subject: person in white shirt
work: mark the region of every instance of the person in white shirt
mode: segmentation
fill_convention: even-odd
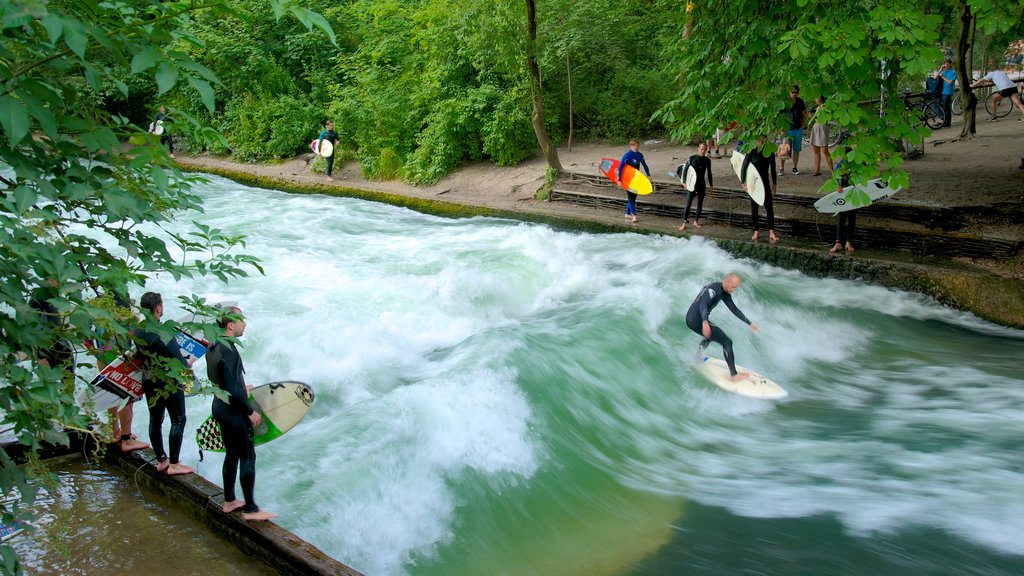
[[[993,108],[998,108],[998,104],[1002,98],[1010,98],[1012,103],[1022,114],[1020,120],[1024,123],[1024,103],[1022,103],[1021,96],[1015,82],[1009,78],[1007,74],[1000,69],[990,72],[974,83],[970,87],[975,88],[981,85],[994,85],[998,92],[993,98]],[[996,120],[993,116],[992,120]]]

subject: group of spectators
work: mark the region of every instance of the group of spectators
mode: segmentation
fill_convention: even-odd
[[[176,337],[167,338],[136,325],[131,330],[130,343],[99,334],[86,345],[95,357],[102,378],[105,369],[117,360],[129,361],[142,372],[141,382],[149,413],[149,444],[139,440],[132,432],[134,400],[109,410],[113,430],[112,445],[124,452],[153,448],[156,470],[173,476],[195,473],[195,469],[179,462],[186,421],[185,388],[193,383],[191,368],[195,359],[183,354]],[[247,399],[251,387],[245,383],[242,360],[233,341],[244,333],[246,325],[241,309],[231,306],[221,310],[218,325],[223,331],[221,338],[207,350],[207,373],[211,382],[228,394],[228,401],[213,397],[212,414],[219,426],[225,449],[225,458],[223,466],[224,512],[230,513],[240,509],[244,520],[269,520],[277,515],[260,509],[254,502],[255,456],[253,427],[261,425],[262,417]],[[159,323],[165,311],[162,296],[155,292],[146,292],[139,300],[140,312],[125,296],[115,295],[114,302],[120,316],[134,323],[147,319]],[[37,352],[38,364],[61,371],[62,380],[73,385],[75,368],[74,347],[67,340],[58,339]],[[64,320],[50,300],[55,294],[48,282],[28,302],[43,323],[61,325]],[[171,424],[166,451],[163,439],[164,414],[169,415]],[[244,501],[235,498],[235,483],[239,467]]]

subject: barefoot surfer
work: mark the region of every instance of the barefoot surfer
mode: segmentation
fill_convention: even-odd
[[[215,385],[228,393],[228,402],[214,396],[212,408],[213,415],[220,427],[225,450],[225,457],[222,470],[224,498],[223,512],[230,513],[240,509],[244,520],[270,520],[278,514],[261,510],[254,501],[255,469],[256,460],[253,427],[262,423],[262,417],[248,402],[248,393],[251,388],[244,382],[244,367],[239,352],[232,341],[222,339],[214,344],[207,352],[208,376]],[[240,309],[235,306],[224,310],[225,314],[218,323],[224,331],[224,338],[237,338],[243,335],[246,325]],[[235,493],[236,474],[241,484],[244,501],[237,500]]]
[[[751,323],[733,302],[731,295],[740,285],[741,281],[738,275],[730,272],[721,282],[714,282],[703,287],[689,308],[686,317],[686,324],[694,332],[704,337],[699,346],[699,355],[703,358],[704,350],[712,340],[722,345],[724,357],[729,369],[730,377],[733,381],[739,381],[749,377],[747,372],[737,373],[731,339],[718,327],[709,321],[709,315],[718,303],[723,301],[736,317],[747,323],[755,333],[759,330],[756,324]]]
[[[640,143],[636,140],[631,140],[629,144],[629,150],[622,156],[616,177],[619,182],[621,182],[624,168],[627,164],[638,170],[642,166],[647,176],[650,176],[649,168],[646,163],[643,154],[638,151]],[[627,200],[626,219],[631,219],[632,224],[637,222],[636,207],[637,194],[627,189]]]

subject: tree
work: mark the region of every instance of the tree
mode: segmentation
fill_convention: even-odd
[[[883,175],[893,184],[907,186],[908,178],[901,166],[900,142],[919,139],[928,132],[912,111],[907,110],[897,92],[903,87],[920,93],[920,84],[940,57],[937,32],[942,17],[913,0],[899,0],[881,3],[858,0],[818,3],[799,0],[794,3],[764,3],[744,0],[724,4],[693,1],[691,34],[686,38],[679,36],[667,49],[672,56],[671,68],[679,74],[678,94],[655,115],[672,128],[672,135],[679,139],[702,138],[735,119],[743,130],[744,145],[749,149],[759,136],[775,137],[785,125],[782,113],[790,85],[800,84],[802,97],[809,102],[820,93],[828,99],[818,119],[833,120],[852,130],[851,151],[839,153],[854,170],[855,179],[865,180],[876,173],[880,163],[888,169]],[[893,76],[882,80],[880,64],[884,60]],[[683,27],[686,15],[680,15],[679,28]],[[882,88],[888,97],[879,102]]]
[[[162,270],[176,277],[211,274],[225,281],[261,270],[256,258],[234,252],[245,240],[197,224],[191,232],[179,235],[160,230],[172,216],[202,209],[200,199],[189,191],[196,178],[183,174],[145,130],[121,115],[108,113],[89,93],[100,93],[107,82],[129,96],[124,70],[151,78],[160,96],[182,87],[196,92],[208,110],[214,110],[216,75],[181,52],[168,47],[176,40],[189,40],[185,27],[192,13],[202,10],[227,14],[233,9],[224,1],[147,3],[128,3],[75,0],[47,3],[36,0],[9,0],[0,5],[0,335],[0,407],[4,423],[34,454],[43,442],[66,443],[66,429],[89,431],[94,418],[80,409],[66,384],[70,366],[47,366],[39,355],[63,342],[80,343],[91,336],[91,325],[105,325],[115,337],[127,337],[131,326],[95,300],[97,295],[127,294],[129,287],[143,287],[149,275]],[[16,487],[27,502],[35,492],[6,453],[0,453],[0,487],[5,493]],[[172,110],[173,131],[212,141],[220,136],[180,111]],[[290,12],[308,27],[328,28],[320,16],[282,0],[271,2],[278,17]],[[21,571],[11,547],[2,546],[0,570],[7,574]],[[169,327],[147,322],[141,327],[168,334]],[[140,144],[126,153],[121,142],[127,138]],[[5,522],[12,520],[11,510],[3,509]],[[42,303],[34,309],[28,302],[34,297]],[[197,308],[201,302],[193,296],[189,304]]]
[[[527,51],[526,55],[528,68],[530,76],[530,83],[533,105],[532,124],[539,144],[546,158],[549,167],[557,171],[561,171],[562,167],[555,147],[544,125],[543,98],[542,86],[539,67],[537,63],[536,52],[537,40],[536,9],[535,0],[525,0],[527,9],[528,33]]]

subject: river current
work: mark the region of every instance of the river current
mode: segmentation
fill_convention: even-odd
[[[372,576],[457,575],[884,574],[1005,575],[1024,573],[1024,332],[996,326],[915,295],[857,282],[820,279],[730,256],[707,240],[625,233],[593,235],[492,218],[445,219],[373,202],[257,190],[216,178],[199,188],[207,213],[183,217],[248,236],[247,252],[261,258],[267,274],[230,281],[177,281],[163,273],[148,288],[163,293],[171,319],[181,314],[174,297],[187,293],[239,301],[249,322],[242,351],[250,384],[293,378],[313,385],[318,398],[306,420],[285,436],[257,449],[257,501],[280,515],[277,521],[340,560]],[[762,330],[756,335],[721,305],[712,317],[734,340],[738,362],[770,376],[791,392],[784,402],[757,401],[724,392],[702,377],[691,362],[698,342],[681,318],[701,287],[732,270],[744,279],[733,299]],[[221,459],[213,453],[200,463],[193,432],[209,413],[210,397],[188,399],[189,420],[182,460],[219,485]],[[145,440],[147,415],[138,407],[135,431]]]

